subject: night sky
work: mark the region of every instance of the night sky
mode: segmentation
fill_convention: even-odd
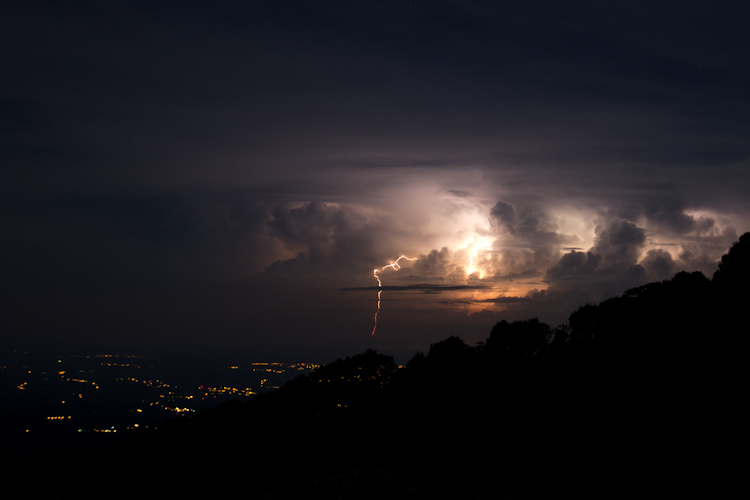
[[[4,5],[0,17],[0,334],[5,344],[85,350],[183,349],[196,351],[233,350],[284,359],[326,362],[371,347],[402,360],[453,334],[470,343],[485,339],[496,321],[537,318],[555,327],[577,308],[684,270],[713,275],[719,258],[750,225],[750,6],[740,2],[643,1],[507,2],[417,1],[38,2],[31,0]],[[373,274],[402,255],[418,259],[380,272],[382,290]],[[371,335],[381,290],[377,330]]]

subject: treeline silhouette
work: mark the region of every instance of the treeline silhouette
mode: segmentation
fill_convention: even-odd
[[[82,483],[62,483],[77,496],[189,497],[226,495],[267,499],[328,498],[355,499],[393,499],[546,498],[563,495],[608,497],[626,491],[641,496],[718,495],[745,464],[731,453],[742,449],[747,322],[745,311],[750,295],[750,233],[745,233],[723,258],[712,280],[700,273],[678,272],[672,279],[635,288],[597,305],[584,305],[570,315],[568,323],[554,328],[535,319],[496,323],[485,342],[470,347],[457,335],[432,345],[427,354],[418,353],[401,369],[392,358],[372,350],[325,365],[309,375],[296,378],[278,390],[242,403],[236,400],[141,433],[87,462]]]

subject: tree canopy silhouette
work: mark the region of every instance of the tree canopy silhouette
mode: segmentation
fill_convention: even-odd
[[[653,479],[672,489],[684,485],[694,493],[699,477],[715,488],[717,471],[733,464],[726,450],[744,428],[740,408],[744,385],[744,308],[747,303],[750,256],[750,233],[745,233],[723,258],[712,281],[699,272],[680,272],[671,279],[630,289],[597,305],[585,304],[571,314],[568,323],[553,329],[536,319],[496,323],[485,342],[472,348],[456,335],[431,345],[428,354],[417,353],[405,367],[397,369],[392,357],[370,351],[335,361],[246,403],[231,402],[143,433],[96,462],[87,463],[109,481],[143,477],[136,472],[164,467],[164,450],[168,450],[171,470],[182,478],[227,476],[227,471],[251,476],[254,490],[263,498],[485,498],[489,497],[544,498],[567,493],[578,494],[595,476],[614,477],[609,484],[630,483],[654,492]],[[124,489],[133,494],[144,485],[133,479]],[[665,464],[682,471],[680,476],[669,476]],[[177,493],[197,493],[195,485],[182,487]],[[644,470],[661,470],[661,477],[648,476]]]
[[[713,282],[721,287],[731,288],[735,290],[747,290],[750,282],[750,232],[742,235],[738,240],[721,259],[717,270],[713,276]]]

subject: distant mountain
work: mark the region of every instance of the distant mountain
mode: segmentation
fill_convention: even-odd
[[[745,378],[746,313],[750,275],[750,233],[745,233],[724,257],[712,280],[699,273],[678,273],[672,279],[635,288],[597,305],[584,305],[570,315],[568,324],[553,328],[535,319],[497,323],[484,343],[469,347],[457,335],[432,345],[427,354],[417,353],[405,367],[396,367],[392,358],[372,350],[334,362],[243,404],[236,400],[179,420],[169,421],[95,457],[73,456],[58,479],[83,467],[87,479],[61,483],[62,490],[95,497],[101,489],[85,490],[83,484],[95,484],[109,492],[158,498],[226,494],[265,499],[319,498],[394,499],[548,498],[563,495],[608,497],[627,489],[641,496],[716,495],[740,477],[732,449],[743,448],[742,398]]]

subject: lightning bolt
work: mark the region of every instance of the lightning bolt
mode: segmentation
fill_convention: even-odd
[[[374,316],[374,327],[371,335],[374,335],[377,327],[377,319],[381,306],[382,282],[378,275],[379,272],[382,272],[389,268],[396,270],[400,269],[399,261],[403,259],[410,261],[418,260],[415,258],[411,258],[401,255],[398,259],[385,266],[380,269],[375,269],[373,273],[374,276],[378,282],[378,288],[379,286],[378,295],[377,308],[376,312]]]

